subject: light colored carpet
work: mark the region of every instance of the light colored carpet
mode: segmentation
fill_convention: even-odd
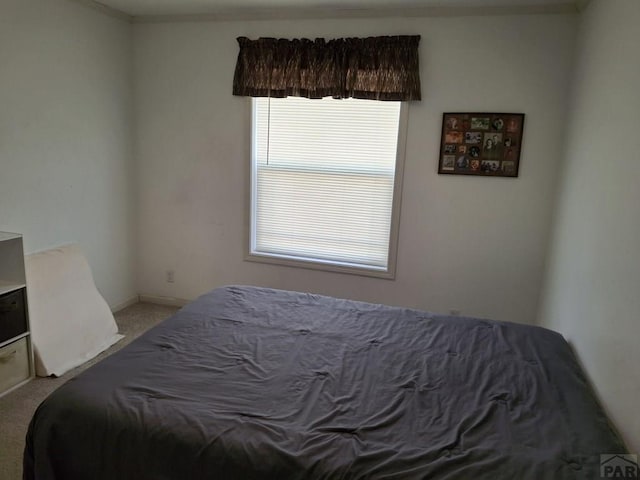
[[[127,308],[114,315],[120,331],[126,337],[95,358],[58,378],[36,378],[24,386],[0,399],[0,480],[18,480],[22,478],[22,457],[27,429],[32,416],[38,406],[48,395],[65,382],[90,366],[123,347],[151,327],[155,325],[177,311],[176,307],[162,306],[144,303],[138,303]]]

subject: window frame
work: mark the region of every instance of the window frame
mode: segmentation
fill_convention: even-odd
[[[248,139],[244,145],[248,145],[248,171],[245,176],[247,201],[245,209],[245,261],[330,272],[356,275],[394,280],[396,276],[397,258],[401,212],[402,193],[408,124],[409,102],[401,101],[400,106],[393,192],[387,268],[350,264],[346,262],[334,262],[327,260],[315,260],[292,256],[269,253],[258,253],[252,251],[252,234],[255,230],[255,221],[254,214],[257,200],[256,189],[256,181],[257,169],[253,160],[255,148],[255,117],[252,97],[248,97],[247,105],[249,122]]]

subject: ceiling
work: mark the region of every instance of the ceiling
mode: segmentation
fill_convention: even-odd
[[[507,14],[511,11],[555,12],[580,10],[588,0],[102,0],[90,1],[131,17],[141,17],[201,15],[213,15],[234,12],[260,12],[282,10],[334,10],[338,11],[353,10],[368,10],[383,9],[387,11],[405,8],[414,10],[421,9],[427,12],[445,12],[450,15],[457,10],[468,13],[481,14],[483,9],[490,10],[490,13],[497,13],[503,9]]]

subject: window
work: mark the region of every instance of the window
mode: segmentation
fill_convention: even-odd
[[[399,214],[400,192],[403,155],[397,153],[404,147],[401,124],[401,102],[325,98],[321,100],[295,97],[286,98],[253,98],[250,239],[249,259],[393,278]]]

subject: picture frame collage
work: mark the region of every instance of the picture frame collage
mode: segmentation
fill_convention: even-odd
[[[440,174],[517,177],[518,175],[524,123],[524,114],[518,113],[487,113],[479,112],[457,113],[452,112],[443,114],[441,143],[438,172]]]

